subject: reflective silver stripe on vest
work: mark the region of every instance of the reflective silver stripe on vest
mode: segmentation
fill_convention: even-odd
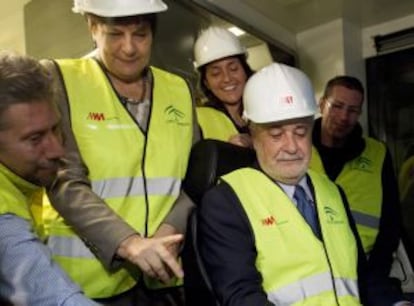
[[[378,229],[379,227],[379,218],[365,213],[363,213],[356,211],[352,211],[352,214],[357,225],[360,225],[368,227],[375,229]]]
[[[92,181],[92,188],[94,192],[102,198],[112,198],[130,196],[139,196],[144,195],[144,185],[142,177],[126,177],[124,178],[116,178],[96,181]],[[155,178],[147,179],[147,185],[148,195],[178,196],[180,191],[181,181],[180,179],[169,177],[162,178]]]
[[[80,238],[71,236],[72,237],[56,236],[50,236],[48,239],[47,244],[51,251],[53,256],[60,256],[82,258],[95,258],[94,255]]]
[[[133,178],[119,178],[92,182],[93,191],[103,198],[107,198],[131,196],[144,195],[143,181],[141,177],[137,177]],[[81,239],[75,236],[55,236],[51,235],[48,239],[47,243],[53,255],[80,258],[95,258],[94,255]],[[147,179],[147,187],[149,195],[165,195],[178,197],[181,184],[181,180],[174,178],[159,178],[155,179]]]
[[[359,297],[358,286],[357,281],[347,279],[343,278],[335,278],[335,283],[336,291],[338,296],[343,296],[350,295],[355,297]]]
[[[308,298],[313,297],[328,291],[333,291],[332,279],[330,273],[324,273],[299,280],[298,282],[290,284],[268,293],[268,300],[277,305],[290,305],[307,299]],[[357,285],[355,280],[341,279],[335,279],[335,283],[337,288],[337,292],[338,296],[350,295],[358,297]]]

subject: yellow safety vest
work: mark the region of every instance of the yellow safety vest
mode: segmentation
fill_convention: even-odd
[[[314,235],[311,229],[287,195],[270,179],[260,171],[249,168],[241,168],[221,178],[231,186],[239,198],[253,230],[257,253],[256,266],[263,278],[263,287],[268,296],[268,300],[277,305],[336,305],[338,300],[340,305],[360,305],[357,281],[357,249],[354,236],[350,228],[345,210],[337,187],[324,176],[308,171],[315,190],[318,215],[323,239],[323,243]]]
[[[202,131],[203,137],[205,139],[214,139],[223,141],[227,142],[231,136],[235,135],[239,133],[236,128],[234,124],[228,116],[222,112],[211,107],[206,107],[202,106],[196,108],[197,118],[199,124]]]
[[[42,190],[42,188],[27,181],[15,174],[2,164],[0,162],[0,214],[13,214],[22,218],[30,222],[35,230],[37,224],[32,212],[33,202],[35,202]]]
[[[411,187],[409,186],[413,186],[414,178],[414,156],[410,157],[404,161],[400,169],[399,179],[398,183],[399,185],[400,197],[401,201],[404,201],[407,196]]]
[[[44,188],[33,184],[23,179],[12,172],[6,167],[0,163],[0,214],[5,214],[7,213],[16,215],[28,221],[32,226],[33,230],[37,235],[40,240],[43,240],[44,234],[41,213],[41,198],[45,193]]]
[[[382,169],[386,153],[385,146],[380,142],[368,137],[365,140],[365,148],[361,155],[353,160],[346,163],[341,172],[334,182],[342,187],[345,193],[352,211],[364,249],[367,254],[371,251],[375,242],[378,232],[382,206]],[[326,173],[317,149],[313,146],[312,151],[312,158],[310,164],[310,168],[321,173]]]
[[[174,75],[152,67],[154,83],[148,134],[144,134],[126,109],[120,102],[109,81],[96,61],[92,59],[78,59],[76,60],[59,60],[58,64],[62,73],[70,104],[70,111],[72,127],[81,155],[89,170],[89,178],[94,192],[100,197],[120,216],[138,232],[152,236],[170,211],[180,192],[182,180],[185,174],[192,141],[192,101],[188,87],[184,80]],[[60,218],[50,224],[50,235],[48,242],[55,259],[88,296],[94,298],[102,298],[117,295],[133,287],[140,276],[140,272],[123,269],[113,272],[107,271],[80,239],[64,221]]]

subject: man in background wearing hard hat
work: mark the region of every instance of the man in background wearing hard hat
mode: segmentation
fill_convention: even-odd
[[[195,43],[194,50],[195,65],[199,73],[199,85],[201,89],[208,101],[201,106],[197,107],[197,117],[201,130],[203,138],[208,139],[215,139],[229,142],[241,146],[250,147],[251,143],[247,125],[242,116],[243,111],[242,98],[244,87],[249,77],[254,73],[247,62],[247,51],[241,44],[237,36],[226,29],[218,27],[211,26],[200,34]]]
[[[200,251],[214,290],[221,304],[242,306],[261,305],[360,305],[361,301],[358,280],[358,270],[365,261],[363,251],[342,194],[336,186],[324,176],[307,169],[311,154],[311,137],[316,105],[310,81],[300,70],[281,64],[271,64],[253,75],[246,84],[243,99],[245,116],[248,120],[254,148],[257,155],[257,165],[250,168],[241,168],[222,177],[220,184],[209,191],[203,199],[199,213],[199,241]]]
[[[42,186],[48,186],[52,183],[58,169],[60,159],[64,154],[60,129],[60,116],[54,103],[50,76],[47,71],[37,60],[9,52],[3,51],[0,56],[0,219],[0,306],[13,305],[50,306],[64,305],[69,306],[91,306],[96,304],[82,295],[80,288],[74,284],[51,258],[50,252],[41,240],[42,234],[32,213],[33,203],[42,191]]]
[[[81,287],[88,296],[106,305],[183,305],[182,297],[175,278],[181,278],[183,273],[176,258],[192,202],[181,190],[181,181],[185,174],[190,150],[195,137],[193,117],[194,108],[189,88],[182,78],[149,65],[157,15],[168,7],[160,0],[76,0],[74,6],[74,11],[85,16],[89,30],[97,48],[95,56],[79,59],[56,60],[52,69],[60,77],[57,85],[60,98],[58,102],[63,114],[66,156],[57,180],[49,192],[50,201],[62,217],[45,222],[49,232],[48,244],[56,260]]]

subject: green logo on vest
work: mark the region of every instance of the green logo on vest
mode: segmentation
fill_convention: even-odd
[[[167,118],[167,122],[172,123],[174,123],[180,125],[188,125],[188,122],[184,122],[185,116],[185,114],[181,111],[173,106],[174,105],[169,105],[169,106],[165,108],[164,113],[165,113]]]
[[[356,160],[355,159],[351,165],[352,170],[353,169],[362,171],[367,172],[372,172],[372,161],[369,159],[363,156],[359,156]]]
[[[324,208],[325,215],[327,219],[327,223],[334,224],[340,224],[344,222],[340,216],[339,215],[337,211],[336,211],[332,208],[328,206],[324,206],[323,210]]]

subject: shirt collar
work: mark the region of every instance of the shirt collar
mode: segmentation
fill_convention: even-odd
[[[300,185],[304,190],[309,200],[310,199],[313,203],[313,196],[308,185],[306,176],[305,176],[301,178],[301,180],[295,185],[290,185],[279,182],[276,182],[293,202],[293,197],[295,190],[296,185]]]

